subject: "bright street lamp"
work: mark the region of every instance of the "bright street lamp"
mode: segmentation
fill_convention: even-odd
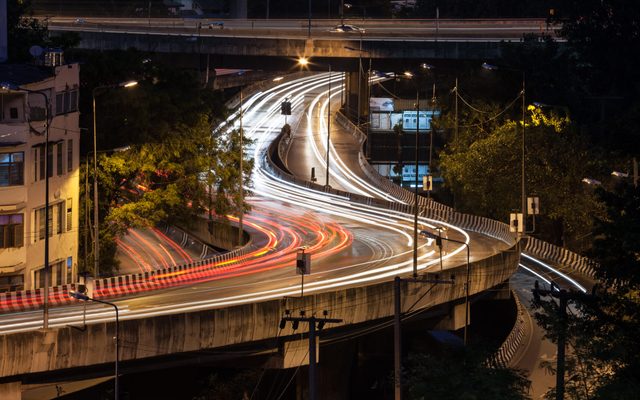
[[[136,81],[127,81],[117,84],[98,86],[92,89],[92,105],[93,127],[93,147],[94,177],[93,188],[94,186],[94,272],[95,278],[99,278],[99,220],[98,197],[98,187],[97,164],[97,142],[96,105],[96,97],[99,91],[112,88],[120,88],[118,87],[130,88],[135,86],[139,83]]]
[[[114,369],[115,377],[114,381],[115,387],[115,400],[119,399],[119,334],[119,310],[117,306],[113,303],[93,298],[90,297],[80,292],[70,291],[69,294],[72,298],[83,301],[91,301],[103,304],[108,305],[114,308],[116,317],[115,332],[115,371]]]
[[[327,131],[326,154],[326,175],[325,186],[329,188],[330,166],[330,137],[331,115],[331,109],[330,105],[331,103],[331,90],[332,68],[330,63],[327,63],[326,66],[328,67],[329,77],[328,99],[327,106]],[[298,64],[303,67],[307,67],[310,63],[306,57],[300,57],[298,60]]]

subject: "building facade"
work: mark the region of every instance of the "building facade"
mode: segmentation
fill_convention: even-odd
[[[45,223],[49,225],[49,249],[48,264],[51,270],[51,287],[76,281],[77,269],[79,219],[79,144],[80,137],[78,103],[79,89],[79,64],[71,64],[52,67],[29,65],[0,65],[0,109],[0,292],[44,287],[45,243]],[[49,219],[45,222],[45,163],[48,162],[49,200]],[[47,125],[45,97],[41,93],[46,95],[50,106],[49,119],[49,152],[45,155],[45,136]]]

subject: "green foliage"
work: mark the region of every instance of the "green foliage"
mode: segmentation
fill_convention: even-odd
[[[528,399],[527,394],[529,382],[520,371],[494,366],[487,365],[486,360],[491,356],[487,352],[469,349],[449,349],[444,353],[439,355],[425,354],[416,354],[410,357],[407,377],[408,399],[458,400],[462,399],[469,400],[480,399],[509,400]]]
[[[521,167],[522,125],[509,120],[497,119],[483,123],[478,122],[484,117],[473,112],[468,120],[464,120],[464,129],[460,130],[459,137],[452,140],[440,155],[440,164],[445,176],[446,183],[454,193],[462,210],[485,215],[500,220],[505,220],[510,211],[521,209]],[[534,110],[533,120],[527,119],[525,161],[527,195],[535,193],[539,196],[544,215],[542,218],[560,225],[564,235],[578,236],[590,231],[590,216],[598,211],[598,205],[591,193],[583,189],[581,181],[587,175],[592,162],[590,153],[581,138],[573,132],[572,127],[566,119],[559,119],[551,115],[541,116],[542,111]]]
[[[596,218],[594,231],[595,235],[593,248],[589,255],[594,262],[602,286],[595,292],[595,296],[579,296],[572,304],[574,310],[567,317],[567,342],[569,346],[566,377],[567,399],[635,399],[640,388],[637,378],[640,374],[640,343],[637,339],[637,334],[640,330],[640,249],[640,190],[628,185],[617,187],[613,192],[598,191],[599,196],[605,204],[606,216]],[[555,341],[562,327],[555,302],[550,300],[535,304],[538,308],[536,318],[545,330],[548,337]],[[550,392],[546,397],[552,399],[554,393]]]
[[[133,227],[153,226],[161,222],[186,224],[196,216],[204,213],[211,203],[217,215],[236,214],[240,203],[239,184],[239,162],[240,144],[237,130],[231,133],[213,132],[213,126],[226,117],[227,111],[222,102],[222,96],[202,87],[197,77],[189,72],[158,65],[136,50],[102,53],[76,53],[87,60],[82,69],[84,90],[95,93],[97,133],[99,155],[98,160],[101,227],[105,236],[100,238],[104,244],[107,236],[113,240]],[[92,115],[91,98],[87,96],[81,106],[85,113],[84,126],[91,126],[93,121],[85,117]],[[130,89],[118,88],[93,88],[131,80],[138,80],[138,85]],[[245,186],[250,186],[253,163],[245,159],[243,166]],[[127,151],[112,151],[108,149],[127,146]],[[115,255],[101,253],[101,260]],[[244,211],[250,210],[248,204],[243,202]],[[243,147],[250,145],[250,141],[244,140]],[[210,200],[210,189],[215,198]]]

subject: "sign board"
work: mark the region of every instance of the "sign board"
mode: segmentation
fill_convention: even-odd
[[[523,224],[522,213],[511,213],[510,216],[509,220],[510,232],[515,232],[522,233],[523,231]]]
[[[311,253],[298,252],[296,256],[296,273],[299,275],[309,275],[311,271],[311,259],[310,261]]]
[[[370,111],[394,111],[394,100],[391,98],[381,98],[372,97],[370,100]]]
[[[528,197],[527,200],[527,214],[530,215],[538,215],[540,210],[539,205],[539,197],[535,196],[533,197]]]

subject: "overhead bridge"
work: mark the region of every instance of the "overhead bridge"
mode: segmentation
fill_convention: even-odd
[[[228,20],[184,19],[52,18],[47,21],[52,32],[77,32],[81,39],[80,48],[102,50],[135,48],[139,50],[158,53],[203,54],[221,56],[295,58],[301,56],[327,57],[337,59],[362,57],[391,60],[404,59],[490,59],[500,56],[502,42],[521,42],[526,35],[541,37],[545,35],[556,37],[556,26],[550,26],[544,19],[430,20],[413,19],[355,20],[344,22],[358,30],[337,33],[335,26],[341,24],[340,20]],[[271,69],[272,65],[262,65],[266,69]]]

